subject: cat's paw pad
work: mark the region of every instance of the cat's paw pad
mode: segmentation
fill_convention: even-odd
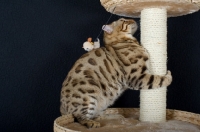
[[[88,127],[86,128],[99,128],[101,126],[99,122],[94,121],[90,121],[84,124],[84,125]]]
[[[171,71],[168,70],[167,73],[167,75],[171,75]]]
[[[169,85],[170,85],[172,81],[172,78],[171,71],[168,70],[166,76],[165,75],[167,83]]]

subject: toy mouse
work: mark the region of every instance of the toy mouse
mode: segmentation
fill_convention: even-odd
[[[100,47],[100,41],[97,37],[97,41],[93,42],[92,43],[92,39],[90,36],[87,41],[83,43],[83,46],[84,50],[88,51],[88,52],[94,49],[96,49]]]

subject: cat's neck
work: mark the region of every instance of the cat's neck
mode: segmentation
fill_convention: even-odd
[[[126,37],[121,37],[120,39],[116,37],[112,37],[110,38],[108,37],[109,38],[104,38],[104,42],[105,46],[113,46],[119,43],[138,43],[139,44],[136,38],[134,37],[130,34],[131,35],[124,36]]]

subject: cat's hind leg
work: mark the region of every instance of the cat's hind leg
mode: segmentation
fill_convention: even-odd
[[[93,120],[94,116],[95,118],[96,108],[92,107],[94,105],[87,105],[89,106],[79,107],[81,108],[77,111],[73,113],[73,116],[76,118],[79,123],[87,127],[88,128],[99,128],[101,126],[99,122]]]

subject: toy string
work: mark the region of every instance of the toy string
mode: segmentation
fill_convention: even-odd
[[[102,28],[100,32],[96,38],[95,40],[97,40],[101,34],[103,30],[105,27],[105,25],[107,25],[113,15],[113,14],[115,10],[116,6],[115,6],[110,16],[106,22],[106,23]]]

